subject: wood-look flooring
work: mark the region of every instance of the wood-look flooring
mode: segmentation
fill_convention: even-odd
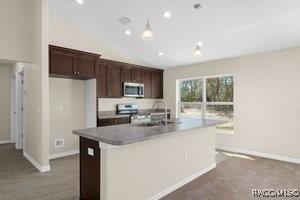
[[[221,151],[217,151],[217,167],[211,171],[161,199],[164,200],[243,200],[252,199],[251,188],[263,189],[261,188],[300,188],[300,165],[252,156],[244,155]],[[51,168],[51,172],[40,173],[23,157],[21,152],[14,150],[13,145],[0,145],[0,200],[79,200],[79,159],[78,155],[50,161]]]
[[[50,161],[51,171],[49,172],[41,173],[29,163],[26,158],[24,158],[21,151],[16,151],[12,145],[9,145],[0,145],[0,200],[72,200],[79,199],[79,157],[78,155],[66,157],[61,159],[52,160]]]

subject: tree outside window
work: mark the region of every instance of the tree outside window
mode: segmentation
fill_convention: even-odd
[[[234,106],[233,101],[234,85],[233,76],[218,76],[216,77],[212,77],[199,79],[187,80],[182,80],[180,83],[180,117],[195,117],[209,119],[225,120],[227,123],[217,126],[217,130],[220,132],[224,132],[233,133],[233,114]]]

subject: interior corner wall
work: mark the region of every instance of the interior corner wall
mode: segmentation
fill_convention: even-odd
[[[24,99],[25,131],[25,137],[24,141],[25,145],[24,152],[32,158],[36,164],[36,167],[41,171],[49,170],[49,85],[48,62],[48,0],[35,0],[33,3],[33,39],[33,64],[30,64],[25,67],[25,74],[24,89],[25,95]]]
[[[0,25],[1,29],[0,34],[0,59],[7,60],[28,62],[32,62],[32,58],[33,28],[33,21],[32,23],[33,15],[33,7],[32,2],[25,0],[1,0],[0,13]]]
[[[85,81],[79,80],[66,79],[58,78],[50,78],[49,83],[50,81],[50,132],[49,141],[50,155],[53,156],[56,154],[71,152],[79,150],[79,137],[73,134],[72,131],[76,129],[80,129],[85,128],[86,124],[85,122],[86,118],[85,109],[85,91],[86,93],[85,85]],[[55,139],[64,139],[64,147],[55,148]],[[96,113],[96,107],[95,110]]]
[[[300,113],[300,92],[299,88],[300,82],[299,76],[300,72],[300,47],[271,52],[203,63],[166,69],[164,73],[164,96],[171,108],[173,117],[176,115],[176,79],[192,78],[215,75],[230,74],[234,75],[234,134],[216,134],[216,146],[220,148],[227,148],[238,149],[285,157],[293,159],[300,159],[300,148],[299,144],[300,138],[300,126],[298,125]]]
[[[0,105],[0,144],[2,140],[3,141],[9,141],[10,139],[10,90],[11,78],[10,80],[11,72],[11,67],[9,66],[4,65],[0,64],[0,98],[1,96]]]

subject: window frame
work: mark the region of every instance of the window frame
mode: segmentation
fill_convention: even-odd
[[[235,81],[234,80],[234,76],[231,74],[224,74],[222,75],[204,76],[205,77],[189,78],[176,80],[177,94],[176,93],[177,102],[177,106],[176,111],[177,109],[176,116],[177,118],[180,117],[181,112],[180,108],[181,104],[181,95],[180,86],[182,82],[182,81],[193,80],[201,80],[202,84],[201,91],[202,89],[202,102],[197,102],[201,104],[201,118],[206,120],[207,106],[214,105],[232,105],[234,109],[234,94],[235,94],[234,85]],[[233,102],[207,102],[206,83],[208,78],[214,78],[227,77],[229,76],[233,77]],[[234,119],[234,110],[233,111],[233,121]],[[227,131],[223,131],[219,131],[216,132],[225,132]]]

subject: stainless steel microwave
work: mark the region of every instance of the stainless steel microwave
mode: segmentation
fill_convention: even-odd
[[[140,83],[124,82],[123,85],[123,96],[126,97],[144,97],[144,84]]]

